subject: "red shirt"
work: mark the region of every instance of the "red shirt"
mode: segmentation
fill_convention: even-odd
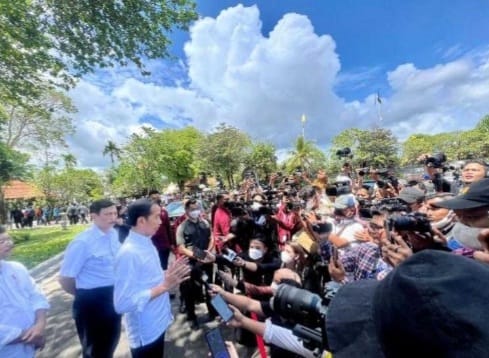
[[[162,208],[160,216],[161,220],[160,226],[156,233],[151,238],[153,243],[157,250],[169,249],[174,242],[172,236],[169,217],[166,209]]]
[[[213,234],[215,241],[216,246],[219,250],[222,248],[223,244],[219,237],[227,236],[230,232],[231,220],[231,215],[228,210],[224,208],[218,207],[214,215],[213,230]]]

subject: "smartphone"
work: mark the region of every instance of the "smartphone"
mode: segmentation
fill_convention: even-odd
[[[339,258],[338,249],[334,246],[332,246],[331,252],[331,256],[335,264],[338,262]]]
[[[203,260],[205,259],[207,255],[206,255],[205,251],[195,246],[193,246],[192,249],[193,254],[195,258],[199,260]]]
[[[224,258],[230,262],[234,262],[233,261],[236,257],[237,256],[236,252],[228,248],[227,248],[222,251],[226,253],[223,255],[223,259]]]
[[[214,308],[223,320],[224,322],[228,322],[229,321],[233,318],[234,314],[220,294],[218,294],[212,298],[211,303]]]
[[[224,340],[218,327],[212,329],[205,333],[205,337],[213,358],[230,358],[230,356],[226,346]]]

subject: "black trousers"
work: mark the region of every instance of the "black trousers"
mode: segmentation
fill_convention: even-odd
[[[77,289],[73,306],[73,317],[75,321],[77,331],[82,347],[82,354],[83,358],[111,358],[119,341],[121,330],[121,316],[116,313],[113,306],[113,286],[90,289]]]
[[[210,280],[212,276],[213,268],[213,264],[207,264],[195,263],[192,268],[191,272],[190,279],[184,282],[180,286],[181,292],[186,306],[187,312],[187,316],[189,320],[196,320],[195,308],[195,304],[196,300],[200,295],[203,289],[205,290],[205,299],[209,314],[215,315],[215,311],[210,302],[211,298],[207,290],[203,287],[202,280],[202,276],[204,271]]]
[[[132,358],[163,358],[164,354],[164,347],[165,331],[158,339],[151,343],[147,345],[141,347],[135,348],[131,348],[131,352]]]

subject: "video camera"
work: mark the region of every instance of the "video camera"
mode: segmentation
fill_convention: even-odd
[[[270,303],[274,312],[294,323],[293,333],[302,340],[305,347],[317,353],[328,349],[328,343],[325,322],[326,324],[327,307],[329,303],[329,298],[320,298],[320,296],[309,291],[285,284],[280,284],[275,295],[271,298]]]
[[[444,164],[447,160],[446,154],[442,153],[437,153],[437,154],[425,158],[424,161],[424,165],[428,167],[439,168],[444,168]]]
[[[404,202],[397,198],[384,198],[379,201],[370,207],[373,209],[375,209],[382,212],[390,212],[388,213],[397,212],[408,212],[411,210],[409,206],[404,203]]]
[[[349,147],[345,147],[345,148],[340,149],[336,151],[336,155],[340,158],[353,158],[353,154],[350,148]]]
[[[393,217],[389,219],[388,224],[389,230],[393,229],[397,231],[414,231],[423,233],[431,231],[431,225],[426,215],[418,212]]]

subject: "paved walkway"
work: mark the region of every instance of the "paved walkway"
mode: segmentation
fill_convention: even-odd
[[[51,307],[48,317],[47,328],[47,343],[45,348],[36,356],[40,358],[73,358],[81,356],[81,351],[74,324],[71,314],[72,297],[64,292],[57,281],[62,255],[58,255],[34,268],[31,273],[49,299]],[[172,306],[175,319],[166,334],[165,357],[207,357],[208,349],[204,336],[204,330],[218,326],[216,321],[204,324],[196,331],[191,330],[189,323],[185,319],[185,315],[178,312],[179,299],[175,298],[172,302]],[[115,354],[115,358],[130,358],[130,353],[126,336],[124,331]],[[250,357],[256,355],[238,344],[238,350],[240,357]],[[232,340],[233,330],[227,327],[222,327],[221,330],[225,339]],[[206,310],[205,303],[197,306],[197,314],[203,317]]]

